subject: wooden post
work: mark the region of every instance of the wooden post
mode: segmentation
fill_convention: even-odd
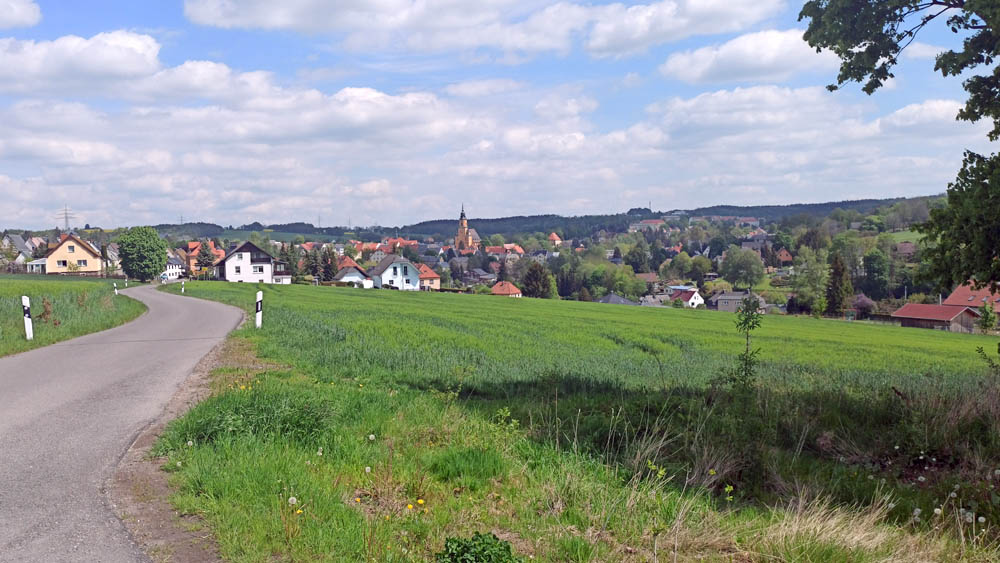
[[[30,300],[28,296],[22,296],[22,301],[24,321],[26,340],[30,341],[33,340],[33,327],[30,309]]]
[[[258,291],[256,295],[256,305],[255,324],[256,328],[260,329],[262,325],[262,291]]]

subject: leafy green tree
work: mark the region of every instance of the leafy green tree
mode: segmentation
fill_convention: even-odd
[[[694,281],[699,284],[703,283],[705,275],[712,271],[712,264],[711,260],[703,256],[697,256],[692,259],[689,274]]]
[[[873,299],[878,300],[885,298],[888,294],[889,280],[889,259],[881,250],[873,249],[864,256],[863,261],[865,276],[863,287],[864,293]]]
[[[683,278],[691,271],[692,263],[692,259],[687,252],[682,251],[671,259],[669,271],[673,276]]]
[[[593,301],[591,294],[586,287],[582,287],[579,292],[577,297],[578,301],[587,302]]]
[[[751,288],[764,278],[764,266],[759,256],[752,250],[739,248],[734,245],[730,247],[720,268],[722,277],[738,288]]]
[[[827,264],[827,254],[825,250],[813,251],[809,246],[802,246],[795,260],[794,273],[792,280],[792,284],[795,295],[795,304],[805,311],[822,313],[825,309],[825,293],[829,270]]]
[[[322,257],[322,275],[323,281],[332,281],[336,274],[336,268],[337,260],[329,246],[328,248],[324,250]]]
[[[826,289],[826,305],[825,310],[827,314],[834,315],[839,315],[843,313],[844,309],[849,308],[853,294],[853,288],[850,277],[842,257],[839,253],[835,253],[832,258],[829,277]]]
[[[532,263],[524,277],[521,287],[522,293],[525,297],[548,298],[551,292],[551,288],[550,275],[545,267],[537,263]]]
[[[991,331],[997,327],[998,317],[991,302],[987,302],[980,310],[981,316],[978,322],[979,328],[984,332]]]
[[[760,348],[753,349],[751,337],[753,331],[760,327],[763,317],[760,311],[760,304],[756,296],[750,294],[745,297],[737,311],[735,323],[738,332],[745,336],[745,349],[738,357],[738,364],[731,374],[730,381],[741,388],[749,388],[753,386],[756,380],[756,368],[759,362],[758,357]]]
[[[152,226],[130,228],[121,235],[118,241],[119,247],[119,255],[123,271],[128,277],[146,281],[153,279],[165,271],[167,256],[167,246],[165,241],[161,238]]]
[[[506,260],[501,261],[499,270],[497,274],[497,281],[508,281],[509,275],[507,269],[507,264]]]
[[[625,255],[623,262],[632,267],[634,272],[649,272],[649,258],[647,254],[647,246],[645,241],[640,241]]]
[[[198,267],[204,269],[210,268],[214,263],[216,258],[209,246],[209,242],[206,240],[201,242],[198,254],[197,254],[195,262]]]
[[[987,119],[993,122],[987,137],[993,141],[1000,139],[1000,65],[996,64],[1000,49],[996,31],[1000,18],[1000,4],[993,0],[811,0],[804,5],[798,18],[810,20],[804,39],[817,50],[830,49],[842,60],[836,83],[827,87],[833,91],[849,82],[864,83],[863,90],[870,95],[893,77],[892,71],[904,49],[931,23],[942,20],[952,32],[963,37],[959,48],[945,50],[937,55],[934,69],[946,77],[962,76],[968,98],[956,118],[971,122]],[[926,251],[933,266],[930,272],[940,287],[951,286],[972,279],[981,287],[1000,280],[1000,227],[1000,207],[990,203],[1000,199],[1000,154],[985,156],[966,151],[963,165],[956,180],[948,186],[947,207],[930,211],[929,220],[917,228],[925,235]]]

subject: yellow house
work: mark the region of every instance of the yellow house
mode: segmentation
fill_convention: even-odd
[[[46,256],[46,274],[99,274],[101,270],[101,258],[99,253],[87,243],[72,235],[63,235],[57,246],[49,250]]]

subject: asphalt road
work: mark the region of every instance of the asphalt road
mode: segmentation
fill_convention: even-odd
[[[121,523],[108,507],[102,489],[118,461],[138,432],[159,416],[172,395],[201,359],[241,321],[241,311],[227,305],[158,292],[151,285],[126,289],[128,295],[145,303],[150,309],[132,323],[0,360],[0,562],[122,562],[149,561],[134,544]]]

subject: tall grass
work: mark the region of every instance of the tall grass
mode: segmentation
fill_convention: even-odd
[[[633,308],[591,304],[291,286],[265,288],[264,329],[240,331],[262,358],[289,366],[239,381],[171,426],[159,446],[183,489],[177,505],[206,515],[214,524],[227,554],[238,560],[263,560],[265,552],[305,559],[343,552],[345,560],[377,551],[381,560],[424,559],[449,536],[488,528],[513,540],[518,551],[545,560],[629,560],[735,554],[747,560],[923,560],[989,557],[995,544],[1000,484],[1000,393],[974,352],[991,341],[982,337],[809,319],[767,317],[754,342],[763,348],[759,387],[734,391],[716,381],[741,348],[731,315],[716,312]],[[254,287],[217,283],[191,283],[187,293],[252,308]],[[281,494],[310,498],[309,517],[283,512]],[[422,498],[435,510],[423,514],[415,501]]]
[[[110,281],[66,277],[27,276],[14,276],[0,275],[0,356],[21,352],[90,333],[108,329],[138,317],[146,308],[142,303],[124,296],[115,296]],[[34,338],[30,343],[25,339],[21,301],[23,294],[31,298]]]

